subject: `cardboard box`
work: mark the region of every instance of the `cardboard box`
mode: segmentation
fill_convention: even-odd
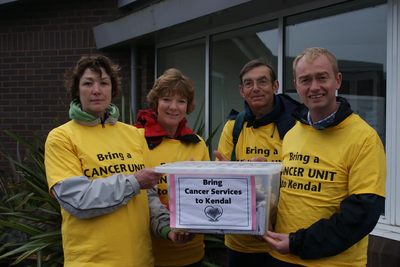
[[[283,164],[279,162],[254,162],[187,161],[164,164],[155,168],[156,172],[167,174],[170,213],[171,213],[170,225],[173,231],[186,231],[197,233],[236,234],[264,235],[268,228],[268,222],[276,220],[276,212],[279,195],[280,173],[283,168]]]

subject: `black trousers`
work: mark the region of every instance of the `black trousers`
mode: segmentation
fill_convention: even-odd
[[[278,260],[271,256],[270,255],[269,264],[270,264],[269,267],[305,267],[302,265],[293,264],[285,262]]]
[[[227,250],[228,262],[228,267],[303,267],[305,266],[293,264],[280,261],[274,258],[268,253],[244,253],[235,251],[228,248]]]
[[[202,262],[203,261],[199,260],[201,261],[188,265],[182,267],[202,267]]]

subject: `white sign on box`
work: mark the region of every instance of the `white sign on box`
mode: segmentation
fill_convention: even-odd
[[[241,230],[253,230],[256,228],[255,181],[254,176],[242,175],[212,175],[180,174],[171,174],[168,181],[169,183],[170,211],[171,215],[170,224],[172,228],[207,229],[214,229],[219,228]]]
[[[232,162],[210,161],[185,161],[165,164],[155,167],[155,172],[167,173],[170,214],[170,224],[172,231],[188,231],[194,233],[261,235],[266,234],[270,218],[274,221],[276,217],[277,204],[279,197],[279,189],[280,173],[283,167],[281,162]]]

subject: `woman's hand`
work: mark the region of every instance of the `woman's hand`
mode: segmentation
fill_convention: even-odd
[[[187,232],[177,232],[169,231],[167,235],[170,240],[176,244],[185,244],[188,242],[189,242],[194,239],[195,235],[195,234]]]
[[[134,173],[135,178],[136,178],[140,185],[140,189],[149,189],[153,188],[162,177],[163,177],[164,173],[158,173],[154,171],[154,168],[146,168],[144,169],[143,169]]]

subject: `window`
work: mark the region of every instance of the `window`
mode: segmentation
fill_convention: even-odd
[[[157,77],[161,76],[164,72],[166,70],[170,68],[175,68],[179,70],[187,77],[192,80],[195,90],[196,109],[189,115],[185,115],[188,121],[187,126],[195,131],[194,127],[197,118],[203,119],[204,124],[205,82],[205,38],[196,40],[159,49],[157,55],[158,62],[157,67]],[[198,128],[200,121],[199,122],[196,128]]]
[[[226,122],[231,109],[234,109],[240,112],[244,109],[244,101],[239,92],[239,74],[243,66],[249,61],[260,57],[264,57],[273,65],[276,71],[277,66],[278,50],[278,23],[276,20],[270,22],[223,33],[212,36],[210,44],[211,48],[211,70],[210,77],[211,87],[210,112],[211,130],[215,129],[220,125],[216,136],[219,137]],[[211,145],[211,150],[218,149],[218,144],[219,138],[213,138]]]
[[[377,131],[385,145],[386,67],[387,41],[387,5],[383,4],[366,7],[362,0],[348,3],[291,16],[286,19],[285,68],[285,91],[300,101],[295,90],[293,82],[292,63],[295,57],[305,49],[309,47],[321,47],[325,48],[334,54],[338,60],[339,70],[342,74],[343,80],[343,85],[338,91],[338,95],[347,98],[354,112],[361,117]]]

